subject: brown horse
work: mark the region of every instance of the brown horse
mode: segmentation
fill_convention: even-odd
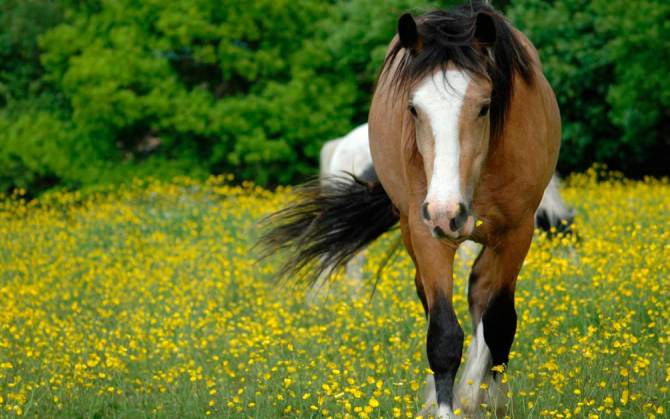
[[[501,371],[507,364],[517,325],[514,296],[516,280],[532,239],[535,211],[555,168],[560,144],[560,116],[553,91],[544,77],[538,55],[529,40],[489,5],[477,3],[448,10],[432,12],[415,19],[407,13],[399,19],[397,35],[392,41],[378,81],[369,116],[369,136],[376,177],[363,179],[339,177],[320,186],[317,182],[303,190],[304,200],[272,217],[277,224],[264,238],[269,249],[289,247],[295,254],[281,273],[301,273],[313,279],[344,264],[358,251],[399,221],[403,241],[416,266],[415,284],[428,318],[427,355],[434,377],[434,397],[426,407],[440,417],[451,417],[457,407],[471,416],[483,402],[501,412],[506,406],[506,392]],[[461,358],[464,335],[452,305],[454,255],[459,244],[468,238],[484,245],[473,266],[468,293],[474,335],[460,384],[454,385]]]

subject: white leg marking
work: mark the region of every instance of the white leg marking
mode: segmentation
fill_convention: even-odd
[[[486,378],[491,375],[489,371],[491,367],[491,356],[490,351],[484,340],[483,324],[480,320],[472,341],[469,347],[467,360],[464,371],[456,392],[456,399],[466,413],[473,414],[481,403],[484,401],[484,392],[480,387]]]
[[[433,375],[427,375],[424,390],[424,395],[425,401],[421,411],[419,413],[420,416],[427,417],[435,414],[437,406],[437,399],[436,392],[435,383]]]
[[[425,392],[425,402],[422,409],[419,413],[419,415],[425,418],[432,417],[439,419],[454,419],[459,418],[454,413],[451,407],[445,404],[438,405],[434,377],[433,375],[428,375],[426,379]]]
[[[476,333],[469,347],[467,360],[464,372],[457,388],[455,399],[462,408],[466,415],[474,415],[481,404],[485,403],[500,413],[504,412],[507,402],[507,383],[503,383],[500,373],[494,380],[491,370],[492,365],[491,354],[484,338],[484,327],[481,320],[477,327]],[[485,388],[481,388],[483,383]]]
[[[445,404],[440,404],[438,407],[436,417],[438,419],[452,419],[456,418],[456,417],[451,408]]]

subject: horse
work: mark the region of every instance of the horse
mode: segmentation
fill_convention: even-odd
[[[320,151],[319,178],[321,183],[327,183],[335,176],[343,176],[350,174],[360,179],[369,181],[376,180],[369,142],[368,129],[368,122],[355,128],[344,136],[326,141],[322,146]],[[570,229],[574,219],[574,210],[565,203],[560,194],[560,177],[555,172],[544,192],[540,204],[535,213],[535,227],[543,231],[550,236],[572,233]],[[365,257],[359,253],[355,258],[346,265],[346,276],[352,280],[352,295],[359,294],[361,289],[360,281],[363,275],[362,268],[365,262]],[[471,241],[467,241],[459,247],[460,259],[464,264],[471,263],[473,258],[481,249],[477,244]],[[313,304],[323,289],[327,279],[324,275],[311,287],[307,296],[307,305]]]
[[[461,409],[466,416],[477,415],[483,402],[502,415],[507,408],[505,372],[518,323],[514,299],[517,276],[531,244],[534,228],[534,214],[556,168],[561,138],[560,112],[552,89],[543,73],[539,57],[529,39],[486,3],[475,2],[447,10],[430,12],[415,19],[410,13],[401,16],[380,72],[369,112],[369,138],[375,178],[371,181],[351,176],[336,176],[328,182],[314,182],[299,190],[299,201],[269,217],[270,228],[260,239],[268,254],[282,248],[290,254],[277,275],[303,278],[309,282],[344,266],[354,255],[399,222],[402,240],[415,266],[414,282],[428,322],[426,344],[427,360],[432,371],[433,394],[428,397],[424,412],[442,418],[455,418],[454,410]],[[453,307],[453,261],[458,246],[468,239],[483,245],[469,276],[468,299],[474,334],[460,382],[455,381],[462,357],[464,334]]]

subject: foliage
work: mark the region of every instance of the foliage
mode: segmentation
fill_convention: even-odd
[[[668,174],[667,154],[670,149],[670,139],[667,129],[670,125],[670,79],[666,76],[670,70],[670,3],[662,0],[642,0],[634,4],[621,0],[514,0],[508,10],[509,18],[526,32],[538,48],[544,63],[546,74],[557,95],[562,112],[564,131],[560,167],[567,171],[587,169],[594,161],[604,162],[629,174]]]
[[[307,306],[303,288],[277,284],[269,278],[282,262],[282,254],[258,263],[251,245],[258,232],[258,220],[293,198],[285,191],[274,193],[248,186],[232,186],[216,178],[207,183],[184,181],[121,188],[112,194],[48,193],[29,203],[17,195],[0,203],[0,417],[258,417],[415,417],[423,401],[423,387],[428,365],[425,358],[426,319],[414,289],[411,259],[405,252],[384,272],[373,299],[370,294],[377,267],[399,232],[390,233],[369,249],[359,272],[362,277],[340,275]],[[570,178],[563,195],[577,209],[576,236],[551,240],[542,234],[536,235],[515,290],[519,323],[508,372],[512,397],[509,416],[515,418],[664,418],[670,410],[670,225],[659,221],[670,217],[670,184],[666,181],[595,181],[595,172]],[[453,297],[454,307],[469,339],[471,332],[466,294],[468,270],[476,253],[458,253]]]
[[[41,69],[39,63],[40,52],[37,41],[39,35],[62,21],[64,12],[62,3],[45,0],[0,0],[0,106],[11,100],[24,98],[40,90],[41,76]]]
[[[622,156],[622,169],[633,169],[624,164],[625,160],[632,156],[632,164],[644,165],[649,164],[653,166],[646,168],[651,172],[667,174],[669,166],[667,156],[670,149],[670,79],[667,75],[670,71],[670,3],[666,1],[644,1],[636,2],[634,7],[624,1],[612,2],[601,0],[599,4],[607,13],[607,19],[602,20],[603,30],[611,34],[610,43],[611,58],[616,76],[616,83],[609,88],[607,100],[612,105],[611,118],[613,123],[621,128],[624,153],[630,150],[632,155],[626,154]]]
[[[71,188],[119,181],[148,174],[165,179],[180,174],[198,177],[225,172],[266,185],[292,183],[314,174],[321,144],[364,122],[378,69],[400,13],[407,10],[424,11],[433,6],[447,7],[450,3],[415,0],[252,1],[187,0],[176,2],[122,0],[102,1],[0,0],[0,191],[22,186],[34,193],[55,185]],[[584,169],[594,161],[603,161],[630,174],[668,173],[662,159],[670,146],[665,128],[669,127],[670,82],[667,76],[670,5],[660,0],[642,0],[635,8],[620,0],[517,0],[498,2],[539,47],[549,79],[555,87],[564,117],[564,141],[560,167],[565,171]]]

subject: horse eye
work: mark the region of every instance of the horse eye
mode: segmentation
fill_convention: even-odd
[[[415,117],[419,116],[418,115],[416,109],[414,105],[409,105],[408,110],[409,108],[410,113]]]
[[[483,108],[481,108],[478,116],[481,117],[485,116],[489,111],[490,107],[490,105],[488,104],[485,105],[481,107]]]

